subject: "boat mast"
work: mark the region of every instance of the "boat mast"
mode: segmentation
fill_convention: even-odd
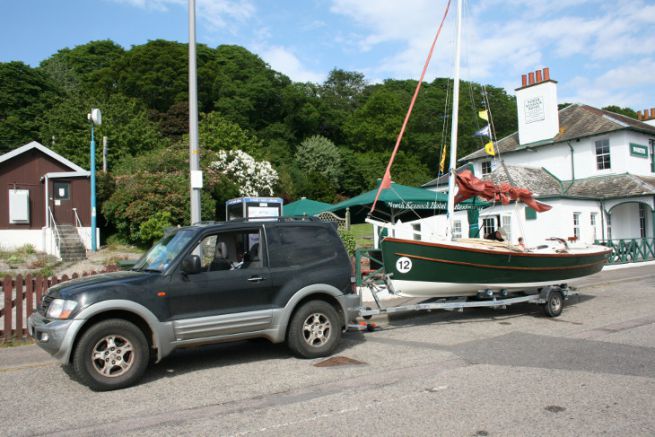
[[[455,51],[455,65],[453,95],[453,101],[451,123],[451,140],[450,149],[448,195],[447,209],[448,227],[447,234],[451,241],[453,237],[454,213],[455,181],[456,172],[457,156],[458,115],[459,103],[460,60],[461,29],[462,15],[462,0],[457,0],[456,36]]]

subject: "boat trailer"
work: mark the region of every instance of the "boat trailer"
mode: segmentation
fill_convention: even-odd
[[[365,287],[369,290],[374,300],[376,308],[361,306],[358,313],[364,320],[368,320],[377,315],[424,311],[441,310],[462,312],[466,308],[473,308],[488,307],[496,309],[504,309],[513,304],[528,303],[543,305],[544,313],[549,317],[556,317],[561,314],[564,303],[570,297],[579,294],[576,290],[564,283],[550,285],[530,290],[521,291],[495,290],[489,289],[479,290],[476,296],[466,297],[438,298],[412,304],[392,306],[387,306],[382,303],[378,294],[385,291],[392,295],[400,295],[394,289],[389,274],[385,273],[380,261],[378,270],[363,272],[358,269],[356,278],[360,289]],[[369,331],[375,327],[369,324],[365,326]]]

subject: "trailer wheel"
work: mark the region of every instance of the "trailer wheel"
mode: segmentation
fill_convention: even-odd
[[[546,299],[546,303],[544,305],[544,310],[545,314],[549,317],[555,317],[559,316],[562,312],[564,300],[562,292],[558,290],[551,290]]]

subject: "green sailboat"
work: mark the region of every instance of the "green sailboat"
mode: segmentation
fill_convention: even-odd
[[[408,297],[451,297],[474,296],[482,290],[502,290],[509,293],[518,292],[528,292],[548,285],[570,283],[578,278],[593,274],[601,270],[606,263],[611,250],[605,247],[592,245],[570,247],[564,240],[555,238],[551,243],[531,251],[506,243],[480,239],[467,239],[453,240],[452,235],[455,203],[475,195],[480,196],[487,200],[496,199],[522,201],[538,210],[545,211],[551,208],[536,201],[528,190],[511,187],[497,187],[487,181],[478,180],[471,174],[456,175],[457,138],[460,71],[459,73],[462,1],[458,0],[457,9],[457,23],[450,151],[448,203],[447,207],[448,221],[447,237],[440,241],[421,241],[390,237],[385,238],[380,245],[386,275],[394,292]],[[429,56],[420,80],[378,193],[390,184],[390,169],[429,60]],[[459,188],[456,199],[456,184]],[[381,223],[370,220],[377,225]]]

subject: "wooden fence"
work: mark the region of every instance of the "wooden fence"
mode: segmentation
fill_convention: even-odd
[[[109,266],[104,270],[99,272],[93,271],[80,274],[75,273],[68,277],[68,275],[47,277],[27,275],[18,275],[14,278],[8,275],[1,280],[1,290],[4,298],[0,302],[0,320],[2,320],[0,334],[0,343],[24,339],[27,335],[26,323],[29,316],[36,311],[49,287],[62,282],[81,277],[119,270],[117,266]]]

